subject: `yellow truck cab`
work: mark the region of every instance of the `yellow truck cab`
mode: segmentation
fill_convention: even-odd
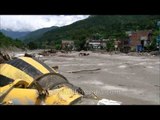
[[[84,91],[80,88],[73,85],[62,75],[52,68],[51,68],[44,63],[39,60],[35,58],[27,57],[20,57],[15,59],[14,59],[4,63],[0,64],[0,104],[5,105],[70,105],[81,99],[84,94]]]

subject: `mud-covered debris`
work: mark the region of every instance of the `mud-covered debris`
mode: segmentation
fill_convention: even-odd
[[[93,69],[88,69],[82,70],[72,71],[68,71],[68,73],[75,73],[82,72],[93,71],[97,71],[102,69],[100,68],[97,68]]]
[[[57,51],[53,49],[47,51],[43,51],[40,53],[37,54],[39,55],[48,56],[52,56],[56,55]]]
[[[58,70],[59,67],[57,66],[52,66],[53,69]]]
[[[158,56],[159,55],[160,57],[160,52],[158,51],[153,51],[149,53],[152,55]]]
[[[57,50],[53,49],[47,51],[50,53],[57,53]]]
[[[91,54],[87,53],[81,53],[83,52],[79,53],[79,56],[87,56]]]

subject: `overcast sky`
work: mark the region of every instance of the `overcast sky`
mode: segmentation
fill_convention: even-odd
[[[79,20],[81,20],[86,18],[90,15],[0,15],[0,29],[10,29],[14,31],[31,31],[42,28],[46,27],[57,26],[63,26],[68,25]]]

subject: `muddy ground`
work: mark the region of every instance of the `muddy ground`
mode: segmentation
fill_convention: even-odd
[[[156,104],[160,104],[160,58],[153,56],[129,56],[125,54],[106,54],[87,52],[91,54],[88,56],[79,56],[79,52],[74,52],[66,54],[64,53],[59,53],[53,56],[46,56],[41,58],[44,62],[50,66],[54,66],[59,65],[59,72],[63,75],[72,83],[77,86],[81,87],[85,92],[89,94],[89,93],[94,92],[98,97],[103,98],[114,100],[122,102],[122,104],[127,105],[137,105]],[[94,71],[87,71],[75,73],[70,73],[70,71],[85,70],[92,69],[96,69],[100,67],[100,70]]]

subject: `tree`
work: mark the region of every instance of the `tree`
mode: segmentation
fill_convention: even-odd
[[[109,51],[113,51],[114,49],[114,39],[112,39],[106,42],[106,50]]]
[[[103,36],[101,34],[97,33],[96,33],[92,35],[92,39],[98,40],[103,38]]]
[[[156,42],[157,44],[156,39],[153,39],[153,40],[150,45],[149,48],[151,50],[156,50],[157,49],[157,45]]]
[[[84,47],[86,43],[86,40],[76,40],[75,42],[75,46],[78,51],[83,50],[86,48]]]
[[[13,40],[12,38],[6,36],[2,33],[0,31],[0,47],[13,47],[13,46],[18,48],[22,48],[25,47],[24,43],[21,41],[17,39]]]
[[[60,44],[56,44],[55,47],[56,50],[60,50],[61,49],[61,45]]]
[[[33,42],[30,42],[26,45],[28,45],[29,49],[34,50],[32,49],[37,49],[37,44]]]
[[[20,40],[17,39],[13,40],[15,46],[19,48],[23,48],[25,46],[23,42]]]

